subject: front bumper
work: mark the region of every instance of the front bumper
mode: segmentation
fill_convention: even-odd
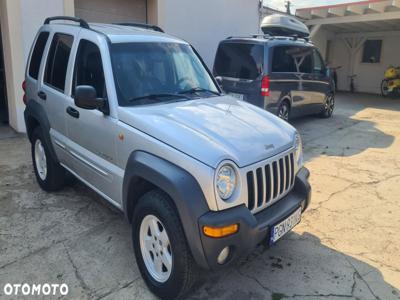
[[[243,205],[219,212],[209,212],[200,217],[199,222],[200,232],[204,255],[208,263],[208,268],[215,269],[228,265],[240,257],[249,253],[258,245],[262,243],[268,244],[271,226],[275,225],[284,219],[301,206],[303,206],[303,212],[308,206],[311,199],[311,187],[308,182],[309,172],[304,166],[297,174],[294,187],[291,192],[271,206],[254,215]],[[225,226],[232,224],[239,224],[239,231],[235,234],[221,238],[211,238],[204,235],[202,229],[204,225],[213,226]],[[222,265],[218,264],[217,259],[219,254],[226,246],[230,246],[231,251],[227,261]]]

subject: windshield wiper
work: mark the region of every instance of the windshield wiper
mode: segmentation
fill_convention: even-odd
[[[129,99],[128,102],[132,102],[144,99],[157,100],[161,99],[159,98],[170,97],[182,99],[190,100],[190,98],[184,95],[171,93],[160,93],[158,94],[151,94],[137,97]]]
[[[208,92],[213,94],[216,95],[220,96],[220,93],[218,92],[203,88],[199,87],[194,87],[196,88],[191,88],[191,89],[179,92],[180,95],[185,94],[189,94],[199,92]]]

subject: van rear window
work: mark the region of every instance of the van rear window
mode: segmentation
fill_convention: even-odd
[[[219,47],[217,52],[214,69],[215,75],[218,76],[246,79],[254,80],[262,73],[263,67],[263,56],[264,58],[263,49],[264,49],[263,45],[247,43],[222,43]]]

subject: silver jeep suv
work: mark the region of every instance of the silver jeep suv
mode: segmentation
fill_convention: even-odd
[[[28,136],[32,146],[32,157],[35,174],[39,184],[45,191],[54,191],[63,187],[67,173],[72,174],[126,214],[127,219],[132,225],[133,248],[140,271],[148,286],[156,295],[167,299],[181,297],[190,289],[198,273],[197,268],[217,269],[228,265],[260,244],[271,245],[297,224],[310,201],[311,190],[308,180],[309,172],[302,165],[302,146],[300,137],[293,127],[269,113],[250,104],[222,94],[218,85],[198,54],[188,43],[163,33],[160,28],[141,24],[89,24],[80,19],[68,17],[53,17],[46,20],[37,35],[29,57],[24,84],[25,119]]]

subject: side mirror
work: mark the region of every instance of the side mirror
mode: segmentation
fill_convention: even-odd
[[[325,74],[327,77],[331,77],[333,74],[333,72],[331,68],[327,67],[325,70]]]
[[[74,99],[75,104],[77,107],[90,110],[97,109],[103,110],[105,106],[106,101],[104,99],[98,98],[96,96],[96,91],[94,87],[92,86],[84,85],[80,85],[82,86],[76,86],[75,90]]]

